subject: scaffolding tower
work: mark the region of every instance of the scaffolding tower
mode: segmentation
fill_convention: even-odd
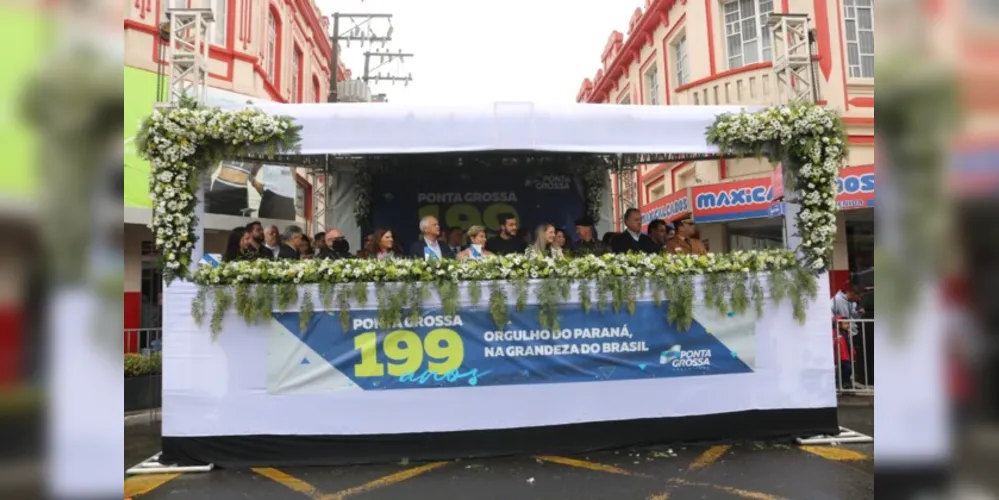
[[[797,102],[817,102],[818,98],[809,32],[809,19],[807,14],[770,14],[768,21],[773,47],[773,70],[775,74],[779,103],[786,104]]]
[[[328,162],[322,171],[315,169],[311,173],[312,181],[312,233],[325,233],[330,227],[327,220],[332,214],[328,212],[328,203],[329,193],[332,177]]]
[[[621,156],[619,154],[617,167],[614,171],[618,198],[620,216],[623,217],[627,210],[631,208],[638,208],[637,183],[637,170],[641,165],[625,165]],[[622,221],[615,221],[616,224]]]
[[[168,10],[164,36],[168,39],[167,54],[168,85],[166,99],[161,105],[173,106],[183,98],[194,99],[200,106],[207,103],[209,47],[209,28],[214,19],[211,8],[179,8]]]

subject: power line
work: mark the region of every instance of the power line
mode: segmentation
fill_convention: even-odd
[[[385,43],[392,40],[392,36],[394,29],[391,22],[392,14],[356,14],[334,13],[331,17],[333,22],[331,41],[332,48],[331,55],[331,62],[330,89],[327,102],[338,102],[338,80],[337,75],[339,66],[340,52],[339,42],[344,41],[348,47],[352,41],[361,43],[362,48],[366,42],[373,45],[378,42],[384,47]],[[376,29],[377,20],[383,20],[387,21],[387,26]],[[350,23],[349,27],[341,32],[341,20]]]
[[[395,82],[401,82],[405,85],[412,81],[412,73],[405,76],[398,76],[391,73],[384,75],[380,72],[372,76],[371,73],[393,62],[404,63],[406,58],[410,58],[415,55],[411,53],[403,53],[401,49],[397,52],[368,51],[364,53],[364,70],[362,79],[365,83],[382,81]],[[374,58],[378,58],[379,64],[372,68],[371,61]]]

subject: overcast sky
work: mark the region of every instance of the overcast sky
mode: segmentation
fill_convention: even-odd
[[[391,63],[378,70],[383,73],[412,74],[413,80],[406,89],[400,84],[381,83],[372,85],[374,93],[385,92],[392,103],[463,103],[501,101],[573,102],[583,79],[594,75],[600,64],[600,55],[611,30],[626,32],[631,13],[644,1],[638,0],[315,0],[323,13],[393,13],[393,41],[386,44],[386,50],[411,52],[416,56],[401,66]],[[365,49],[353,42],[348,48],[343,44],[343,59],[356,77],[362,75]],[[341,20],[341,33],[351,24]],[[377,58],[372,58],[372,66],[378,65]],[[384,32],[384,23],[375,29]]]

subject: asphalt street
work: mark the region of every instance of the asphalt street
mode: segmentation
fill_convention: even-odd
[[[864,500],[874,498],[873,445],[851,445],[806,447],[780,442],[749,442],[717,445],[667,446],[602,452],[576,456],[528,456],[427,463],[409,463],[321,468],[264,468],[248,470],[220,470],[204,474],[134,476],[125,480],[125,497],[148,499],[288,499],[339,500],[349,498],[377,500],[421,500],[610,499],[663,500],[744,498],[754,500],[791,499],[825,500],[832,499]],[[126,464],[137,463],[157,450],[154,429],[149,426],[134,426],[126,435]],[[873,436],[873,407],[849,406],[840,409],[841,425]]]

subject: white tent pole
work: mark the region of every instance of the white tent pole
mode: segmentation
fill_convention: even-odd
[[[195,218],[195,225],[194,232],[196,239],[189,268],[192,274],[197,270],[205,254],[204,247],[204,237],[205,195],[206,191],[205,186],[210,180],[209,174],[199,173],[198,188],[196,192],[196,204],[194,212]]]
[[[800,191],[792,189],[795,185],[790,162],[785,158],[783,162],[783,181],[785,193],[784,200],[784,215],[783,219],[785,240],[785,247],[792,250],[801,258],[801,253],[800,248],[802,240],[799,232],[797,229],[797,216],[800,210],[800,206],[799,199],[801,195]]]

